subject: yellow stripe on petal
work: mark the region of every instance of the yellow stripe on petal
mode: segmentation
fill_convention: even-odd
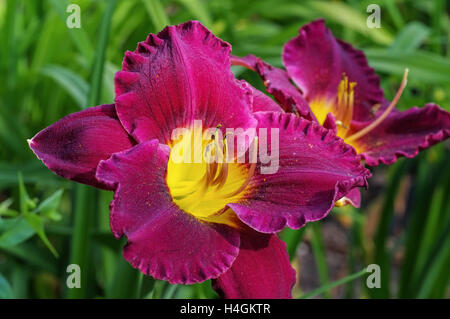
[[[328,113],[333,113],[334,106],[334,99],[330,99],[325,97],[319,97],[314,99],[309,102],[310,107],[316,118],[321,125],[323,124],[326,118]]]

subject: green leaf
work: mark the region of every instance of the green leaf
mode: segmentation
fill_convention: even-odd
[[[20,200],[19,199],[20,207],[20,211],[22,214],[26,214],[30,209],[34,209],[36,206],[36,202],[33,200],[31,200],[26,190],[23,180],[21,172],[18,173],[19,194]]]
[[[40,213],[41,215],[42,216],[47,218],[53,221],[58,221],[62,219],[62,216],[59,214],[58,209],[63,194],[63,190],[58,190],[49,197],[42,201],[35,210],[34,212],[36,213]]]
[[[450,262],[450,238],[448,235],[450,229],[448,226],[446,231],[445,236],[442,237],[440,241],[436,243],[439,247],[438,253],[430,260],[430,265],[427,271],[424,275],[423,282],[417,294],[417,298],[429,298],[434,286],[441,281],[445,281],[449,282],[448,269]],[[447,276],[443,278],[441,276],[443,270],[447,269]]]
[[[325,249],[322,237],[322,231],[321,227],[320,222],[316,222],[311,224],[312,234],[311,244],[315,259],[318,270],[320,283],[323,285],[327,285],[329,281],[328,268],[327,264],[326,257]],[[331,297],[327,290],[323,293],[327,299]]]
[[[9,198],[0,203],[0,216],[14,217],[18,216],[19,213],[17,211],[10,209],[9,208],[13,202],[13,198]],[[0,217],[0,221],[2,220]]]
[[[391,256],[386,246],[388,241],[389,229],[390,224],[394,215],[394,202],[403,176],[407,171],[412,162],[399,161],[396,165],[390,167],[389,172],[389,182],[385,192],[386,196],[385,196],[381,212],[374,239],[375,250],[374,255],[374,262],[380,266],[381,270],[381,288],[377,289],[370,289],[369,292],[373,298],[388,298],[390,295],[390,284]]]
[[[85,297],[88,291],[88,286],[91,281],[86,277],[89,275],[90,259],[90,233],[92,225],[94,195],[98,195],[91,189],[84,185],[76,185],[75,198],[75,206],[73,211],[74,215],[74,229],[71,248],[71,255],[70,259],[71,263],[79,265],[86,275],[81,277],[82,283],[80,289],[69,289],[67,294],[68,298],[81,298]],[[94,60],[93,70],[90,79],[90,88],[88,98],[88,105],[95,105],[100,104],[104,65],[110,32],[111,21],[116,4],[116,0],[109,0],[103,15],[98,34],[98,43]]]
[[[392,54],[412,52],[419,48],[424,42],[430,33],[430,28],[426,26],[420,22],[415,21],[410,23],[399,33],[390,47],[388,51]]]
[[[67,0],[49,0],[50,4],[52,5],[54,9],[57,13],[61,20],[61,23],[68,32],[71,37],[73,42],[78,49],[83,55],[85,57],[89,59],[94,55],[94,50],[90,41],[87,33],[85,28],[83,28],[83,23],[81,28],[67,28],[65,24],[67,16],[66,9],[70,2]]]
[[[366,269],[363,269],[363,270],[345,277],[336,281],[323,286],[316,289],[300,297],[300,299],[307,299],[323,294],[327,292],[333,288],[347,283],[352,281],[365,275],[366,273]]]
[[[116,269],[114,278],[109,287],[107,287],[107,293],[106,298],[135,298],[140,296],[137,295],[138,291],[140,272],[132,267],[124,258],[119,258],[118,262],[116,265]]]
[[[148,14],[149,14],[150,18],[153,23],[156,30],[161,30],[165,27],[170,24],[169,19],[164,10],[164,8],[159,0],[143,0],[146,9]]]
[[[34,244],[26,242],[13,246],[0,246],[0,250],[3,254],[20,259],[27,265],[39,267],[41,269],[55,274],[58,272],[54,263],[50,262],[51,258],[51,254],[46,249],[42,249]]]
[[[13,291],[10,285],[6,279],[4,278],[2,274],[0,274],[0,299],[12,299],[14,298],[13,293]]]
[[[200,0],[178,0],[178,2],[179,2],[185,6],[188,11],[197,19],[201,21],[205,26],[210,27],[211,27],[212,23],[212,20],[210,15],[206,7],[204,2]]]
[[[18,216],[20,217],[5,219],[0,219],[2,221],[0,224],[0,230],[5,229],[5,231],[0,234],[0,246],[5,247],[9,247],[14,246],[23,242],[32,237],[35,233],[34,229],[30,226],[23,216]]]
[[[304,4],[315,10],[328,20],[336,22],[351,30],[353,30],[371,39],[375,42],[381,44],[388,45],[392,43],[393,37],[391,33],[387,31],[386,27],[380,28],[375,28],[371,29],[367,27],[367,16],[365,12],[357,9],[345,3],[341,2],[315,1],[309,1]]]
[[[382,5],[386,7],[397,29],[401,29],[404,27],[404,23],[403,18],[397,5],[395,0],[384,0]]]
[[[45,224],[43,217],[33,213],[27,213],[23,215],[30,226],[31,226],[54,256],[58,258],[58,254],[56,250],[50,242],[47,237],[44,228],[44,222]]]
[[[31,228],[35,231],[44,243],[49,249],[55,257],[59,257],[55,249],[48,239],[45,233],[44,228],[44,217],[40,216],[35,213],[30,213],[29,210],[36,208],[36,202],[31,200],[30,199],[23,182],[22,175],[19,171],[18,177],[19,181],[20,210],[23,217],[28,223]],[[45,204],[39,207],[48,209],[52,207],[54,199],[49,201],[43,203]]]
[[[88,98],[86,107],[96,105],[100,103],[101,96],[102,90],[102,86],[103,74],[105,62],[106,52],[108,45],[109,36],[111,24],[111,20],[116,4],[116,0],[109,0],[106,8],[99,28],[98,37],[98,42],[96,51],[93,63],[92,72],[90,80],[90,86],[88,94]]]
[[[296,256],[296,254],[298,246],[301,242],[304,236],[305,231],[305,227],[302,228],[297,230],[290,229],[288,228],[284,229],[281,235],[281,239],[285,242],[287,246],[287,250],[290,257],[290,260],[293,260]]]
[[[431,53],[418,51],[416,52],[396,52],[396,54],[391,54],[388,50],[380,49],[369,49],[364,51],[370,62],[370,65],[379,72],[384,72],[390,74],[403,75],[405,68],[409,68],[409,79],[423,83],[438,84],[450,84],[450,77],[447,75],[450,74],[450,60]]]
[[[421,253],[419,249],[426,248],[420,243],[424,240],[423,237],[424,233],[427,229],[428,220],[432,218],[429,212],[429,208],[430,200],[436,184],[437,177],[442,174],[441,170],[436,168],[425,160],[424,153],[418,156],[419,162],[416,177],[414,181],[415,186],[411,212],[408,225],[405,236],[403,257],[398,295],[401,298],[414,298],[417,291],[416,283],[418,280],[414,276],[414,269],[422,266],[422,263],[418,258],[422,258]],[[422,279],[422,273],[421,275],[419,279]]]
[[[89,88],[89,86],[86,81],[74,72],[67,68],[55,65],[47,65],[41,69],[41,73],[51,78],[67,92],[77,103],[80,108],[83,108],[87,106],[87,95]]]

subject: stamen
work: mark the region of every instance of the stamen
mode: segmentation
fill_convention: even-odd
[[[203,196],[207,193],[209,188],[214,186],[216,191],[217,190],[221,189],[226,183],[229,174],[228,155],[227,141],[226,140],[228,135],[233,134],[230,132],[226,132],[222,148],[223,152],[220,149],[219,144],[216,138],[216,134],[212,134],[210,142],[205,149],[206,171],[204,175],[196,182],[199,187],[195,187],[195,189],[189,193],[178,196],[174,196],[174,199],[181,200],[196,194],[196,196]],[[239,188],[228,194],[220,197],[223,198],[227,198],[235,196],[245,190],[254,174],[256,169],[258,144],[258,137],[254,137],[253,149],[250,168],[248,169],[246,178]],[[221,157],[220,163],[218,159],[219,153]],[[210,160],[214,157],[214,161]]]
[[[338,136],[345,137],[349,128],[351,120],[353,116],[354,98],[354,88],[356,84],[355,82],[349,82],[347,76],[343,72],[341,81],[338,87],[337,100],[334,107],[334,114],[337,120],[336,122],[338,134]]]
[[[222,152],[220,149],[218,141],[216,140],[217,130],[221,127],[220,123],[216,128],[215,133],[211,137],[211,142],[215,142],[207,145],[205,151],[207,163],[206,172],[200,181],[203,185],[202,186],[202,191],[206,192],[207,188],[218,184],[224,184],[226,180],[228,173],[228,165],[224,159],[224,153],[226,153],[226,141],[223,145]],[[211,162],[211,156],[214,156],[214,161]],[[219,171],[217,178],[216,176],[218,171]],[[228,134],[228,132],[225,136],[225,139]],[[220,168],[218,167],[220,162]],[[210,146],[212,148],[210,151]]]
[[[239,194],[240,193],[245,190],[245,189],[248,185],[250,183],[251,179],[253,176],[256,168],[257,160],[258,141],[258,137],[255,137],[253,147],[254,147],[252,156],[251,165],[247,174],[246,180],[243,183],[238,189],[230,194],[229,194],[224,197],[232,197]]]
[[[225,183],[228,176],[228,155],[227,140],[227,136],[233,133],[227,132],[223,140],[223,151],[222,156],[221,167],[219,173],[219,174],[216,179],[212,182],[211,186],[217,185],[217,189],[218,189],[222,188]]]
[[[374,121],[363,129],[359,131],[347,138],[345,138],[346,143],[347,142],[351,142],[362,137],[363,136],[367,134],[374,129],[382,122],[384,121],[389,114],[395,107],[403,92],[407,84],[407,78],[409,70],[410,69],[405,69],[402,81],[400,87],[395,96],[393,100],[383,113]]]

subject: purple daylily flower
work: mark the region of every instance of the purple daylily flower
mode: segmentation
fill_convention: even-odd
[[[349,44],[333,36],[330,30],[325,27],[324,19],[319,19],[300,28],[299,35],[287,42],[284,48],[282,57],[286,71],[269,65],[260,59],[251,55],[243,58],[233,57],[233,64],[244,66],[257,72],[263,79],[268,92],[274,96],[284,111],[291,112],[305,118],[315,120],[325,127],[332,130],[348,144],[354,147],[368,165],[375,166],[381,163],[392,164],[401,156],[412,158],[420,151],[448,138],[450,134],[450,114],[432,102],[420,108],[414,107],[406,111],[397,111],[395,106],[406,83],[406,76],[393,102],[387,101],[379,84],[379,79],[374,70],[369,65],[363,52],[354,48]],[[355,189],[339,204],[352,203],[358,207],[360,202],[359,190]],[[298,86],[291,85],[290,79]]]
[[[176,284],[190,284],[214,278],[213,287],[225,298],[289,298],[295,279],[295,272],[290,265],[285,245],[275,234],[286,226],[297,229],[312,221],[325,217],[337,201],[358,187],[365,186],[370,173],[361,165],[359,156],[330,130],[308,120],[280,112],[277,104],[244,81],[235,80],[230,69],[230,45],[216,37],[198,22],[191,21],[177,26],[169,26],[156,35],[152,34],[132,52],[126,52],[121,71],[115,77],[115,104],[97,106],[69,115],[40,132],[30,142],[30,147],[49,169],[65,178],[115,192],[111,207],[111,228],[115,238],[126,236],[128,240],[123,252],[124,258],[145,274]],[[216,127],[224,136],[225,128],[253,129],[259,134],[258,128],[279,129],[279,168],[275,174],[261,174],[262,163],[179,163],[174,161],[175,148],[181,141],[171,137],[177,127],[192,132],[196,120],[202,120],[203,127]],[[268,154],[272,146],[269,135]]]

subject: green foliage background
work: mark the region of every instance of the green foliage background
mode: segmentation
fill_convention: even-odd
[[[235,55],[255,54],[280,68],[282,44],[296,35],[299,26],[323,16],[335,35],[364,50],[371,64],[382,77],[382,86],[390,99],[398,87],[405,66],[410,69],[408,87],[400,102],[401,110],[433,101],[450,111],[450,4],[444,0],[426,1],[400,0],[369,1],[231,0],[90,0],[69,1],[81,6],[81,29],[68,29],[65,25],[67,0],[0,0],[0,298],[117,298],[217,298],[209,282],[190,286],[173,286],[141,275],[124,261],[120,252],[123,241],[116,241],[109,230],[108,205],[113,195],[67,181],[52,174],[31,152],[26,141],[39,131],[69,113],[102,103],[112,103],[114,98],[113,81],[114,73],[119,70],[125,50],[134,50],[138,42],[169,24],[177,24],[192,19],[200,20],[218,36],[231,43]],[[445,142],[425,152],[413,160],[402,159],[392,166],[373,169],[372,187],[365,192],[362,209],[338,208],[326,219],[335,219],[347,229],[347,274],[334,279],[330,275],[322,222],[310,224],[300,231],[283,230],[281,237],[287,242],[293,265],[299,269],[297,248],[302,241],[311,245],[320,281],[317,291],[302,290],[302,281],[294,288],[294,297],[336,297],[336,286],[344,287],[347,298],[449,298],[450,258],[450,150]],[[380,289],[366,289],[363,268],[372,263],[381,265],[382,281]],[[80,264],[82,271],[82,289],[66,289],[66,266],[72,263]],[[380,4],[382,29],[368,29],[366,8],[369,3]],[[262,83],[254,74],[238,67],[232,70],[262,90]]]

